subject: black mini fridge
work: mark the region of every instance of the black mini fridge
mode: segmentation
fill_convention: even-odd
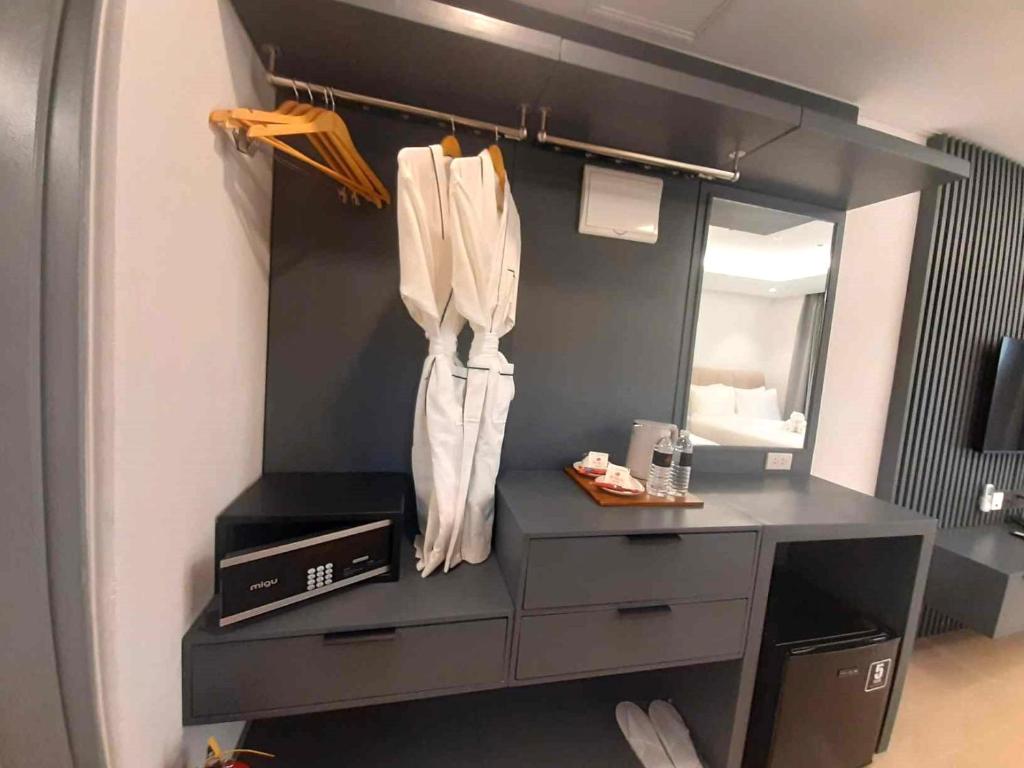
[[[743,764],[744,768],[861,768],[872,763],[889,697],[891,680],[900,644],[898,637],[792,574],[780,571],[773,578]]]

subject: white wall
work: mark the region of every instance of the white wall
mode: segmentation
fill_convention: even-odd
[[[874,494],[895,364],[920,195],[913,194],[849,212],[847,217],[812,471],[817,476],[869,494]]]
[[[765,374],[766,387],[778,389],[780,413],[785,403],[789,375],[798,322],[804,298],[799,296],[776,299],[745,294],[707,290],[702,292],[694,351],[694,366],[757,370]]]
[[[184,743],[198,746],[209,732],[231,743],[241,727],[181,729],[180,637],[212,593],[213,523],[216,513],[259,474],[261,467],[269,261],[270,160],[243,158],[206,121],[210,108],[268,103],[269,91],[255,81],[252,49],[227,3],[204,0],[108,0],[103,21],[95,134],[96,148],[92,298],[92,424],[98,620],[99,665],[112,765],[117,768],[141,764],[166,767],[198,764],[198,748],[189,755]]]
[[[896,359],[920,197],[917,193],[848,212],[839,275],[812,474],[868,494],[874,494]],[[863,118],[861,124],[923,144],[927,137]]]
[[[702,292],[694,348],[694,365],[704,367],[757,369],[761,355],[759,331],[763,323],[763,316],[767,310],[768,300],[756,296],[707,290]]]
[[[847,216],[812,474],[868,494],[874,494],[891,390],[920,195],[914,194],[848,212]],[[792,339],[767,330],[789,328],[791,317],[793,334],[799,316],[800,298],[793,300],[793,313],[780,306],[780,316],[774,319],[767,314],[769,305],[787,302],[707,290],[702,298],[695,352],[695,365],[763,369],[770,386],[780,385],[780,403],[784,403]],[[922,142],[922,137],[903,133],[902,137]],[[899,132],[877,124],[872,126],[893,133]]]

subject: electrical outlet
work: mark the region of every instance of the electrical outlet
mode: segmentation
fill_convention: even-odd
[[[792,466],[793,453],[772,452],[768,452],[766,456],[765,469],[771,471],[790,471]]]
[[[989,483],[984,485],[981,496],[979,498],[979,508],[982,513],[989,513],[993,511],[993,499],[995,492],[995,488],[993,484]]]

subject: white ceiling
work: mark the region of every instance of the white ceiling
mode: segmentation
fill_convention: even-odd
[[[830,263],[833,228],[833,223],[817,220],[810,220],[805,223],[766,235],[712,225],[708,229],[708,240],[704,255],[704,289],[751,294],[772,298],[819,293],[825,290]]]
[[[924,135],[945,131],[1024,162],[1024,0],[731,0],[520,0],[526,3],[848,101],[859,105],[863,121],[904,133]]]

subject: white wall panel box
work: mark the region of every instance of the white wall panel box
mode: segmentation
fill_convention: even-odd
[[[663,180],[656,177],[608,169],[588,164],[584,167],[579,224],[579,233],[647,243],[657,243]]]

